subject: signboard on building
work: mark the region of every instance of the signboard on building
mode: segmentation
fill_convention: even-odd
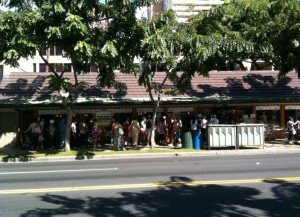
[[[151,107],[147,108],[137,108],[137,112],[140,113],[148,113],[149,111],[149,113],[153,112],[153,108]],[[159,108],[158,107],[157,112],[163,112],[163,108]]]
[[[113,113],[132,113],[132,109],[130,108],[111,108],[109,109],[105,109],[105,111]]]
[[[280,106],[278,105],[265,105],[261,106],[256,106],[256,110],[280,110]]]
[[[100,126],[109,126],[111,123],[111,113],[109,112],[97,112],[96,115],[97,125]]]
[[[285,108],[285,110],[300,110],[300,105],[286,105]]]
[[[172,112],[176,113],[183,112],[193,112],[194,110],[194,108],[192,107],[171,107],[173,108],[168,108],[168,112]]]

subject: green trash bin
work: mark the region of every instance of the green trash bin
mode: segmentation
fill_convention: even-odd
[[[193,149],[193,144],[191,132],[190,131],[183,134],[183,145],[185,149]]]

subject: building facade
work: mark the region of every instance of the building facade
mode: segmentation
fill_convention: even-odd
[[[216,114],[221,124],[256,123],[262,123],[268,126],[285,126],[288,117],[293,117],[296,121],[300,116],[300,81],[294,71],[290,72],[285,78],[277,79],[278,71],[255,71],[250,73],[245,71],[211,71],[209,77],[195,76],[192,80],[191,87],[184,92],[175,96],[167,93],[162,94],[160,106],[157,112],[159,117],[163,115],[169,117],[179,116],[183,121],[184,126],[183,130],[188,130],[190,118],[194,116],[198,117],[203,116],[209,117]],[[50,119],[58,120],[67,114],[59,93],[52,92],[47,89],[49,73],[31,73],[13,72],[0,80],[0,143],[2,147],[8,144],[14,144],[18,142],[18,133],[27,129],[32,119],[40,116],[48,124]],[[122,122],[127,117],[140,119],[153,113],[153,104],[148,94],[143,86],[139,86],[135,76],[121,73],[116,74],[118,80],[127,84],[127,90],[121,91],[101,87],[96,82],[97,73],[91,73],[78,77],[91,85],[74,97],[72,113],[74,118],[90,121],[97,120],[99,127],[109,131],[112,120],[117,119]],[[154,79],[162,80],[165,72],[159,72]],[[72,73],[65,72],[65,76],[72,78]],[[169,87],[175,84],[167,83]]]
[[[189,17],[195,15],[197,15],[199,12],[204,11],[210,10],[213,6],[224,4],[224,0],[162,0],[158,5],[153,7],[152,9],[154,14],[158,13],[159,10],[165,11],[170,9],[174,10],[177,16],[179,22],[186,22]]]

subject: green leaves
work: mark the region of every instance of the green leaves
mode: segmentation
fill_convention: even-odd
[[[82,36],[85,36],[87,31],[87,26],[83,23],[82,22],[83,18],[77,15],[71,14],[69,14],[66,19],[66,25],[68,32],[75,34],[76,33]]]
[[[102,48],[101,51],[104,54],[112,57],[116,57],[118,53],[116,48],[113,42],[111,41],[107,41]]]
[[[83,41],[78,41],[74,48],[74,51],[79,51],[77,52],[83,53],[88,56],[92,56],[92,51],[91,46],[87,43]]]
[[[3,58],[4,56],[4,63],[8,65],[10,65],[14,67],[20,66],[19,65],[18,61],[20,57],[20,55],[16,50],[12,49],[11,49],[6,52],[5,51]]]
[[[54,8],[54,12],[57,13],[64,13],[66,11],[63,6],[59,3],[57,3],[59,2],[55,3]]]
[[[71,86],[70,80],[69,78],[59,77],[61,76],[50,75],[50,78],[48,83],[49,85],[49,89],[53,91],[67,90],[69,86]]]
[[[49,38],[58,39],[62,39],[62,34],[59,27],[54,27],[50,26],[49,28],[44,31],[48,34],[48,38],[51,39]]]

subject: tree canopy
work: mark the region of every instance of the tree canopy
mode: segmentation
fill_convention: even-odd
[[[207,35],[218,38],[222,45],[218,45],[216,55],[211,59],[211,63],[216,70],[224,70],[228,69],[228,63],[234,63],[239,65],[242,70],[246,69],[242,62],[247,60],[252,62],[256,67],[256,69],[261,69],[257,61],[264,61],[265,65],[271,65],[280,70],[279,76],[283,76],[294,68],[298,71],[299,55],[299,29],[300,13],[299,2],[294,0],[231,0],[223,5],[216,7],[209,11],[202,13],[190,20],[194,24],[198,34],[203,35]],[[227,44],[233,46],[223,46]]]
[[[78,81],[78,75],[88,73],[92,65],[98,68],[98,83],[102,86],[113,87],[117,89],[125,89],[127,85],[116,81],[114,71],[119,70],[125,73],[130,73],[136,70],[136,65],[134,65],[134,59],[139,40],[143,37],[142,29],[139,25],[135,15],[136,9],[143,6],[148,6],[158,1],[156,0],[112,0],[102,3],[98,0],[26,0],[22,1],[14,0],[2,0],[1,3],[11,9],[0,13],[0,60],[9,65],[18,66],[21,57],[26,58],[33,57],[38,50],[39,55],[44,61],[52,74],[49,84],[49,88],[54,91],[69,92],[67,101],[72,102],[72,98],[80,91],[83,86],[88,85],[83,81]],[[64,75],[64,71],[58,72],[55,64],[49,62],[41,52],[54,46],[59,47],[64,51],[64,53],[71,61],[75,83],[71,83]],[[67,125],[70,125],[71,119],[71,114],[68,114]]]
[[[171,94],[175,94],[187,88],[193,76],[197,74],[207,76],[211,70],[227,70],[230,65],[239,65],[242,70],[247,70],[242,62],[250,60],[259,70],[258,61],[262,61],[280,70],[279,76],[283,76],[294,68],[299,74],[300,50],[300,10],[299,1],[293,0],[231,0],[206,12],[201,12],[187,23],[179,23],[176,19],[175,13],[171,10],[156,17],[148,22],[139,21],[135,16],[136,9],[143,6],[150,6],[159,0],[110,0],[103,3],[97,0],[1,0],[2,4],[12,9],[7,11],[0,11],[0,61],[13,66],[18,66],[21,57],[27,58],[35,55],[37,51],[48,67],[52,74],[50,82],[50,89],[54,91],[62,90],[69,93],[68,99],[72,99],[87,83],[78,80],[78,75],[88,73],[91,66],[95,66],[98,70],[98,83],[102,86],[113,87],[117,89],[126,89],[126,84],[115,80],[115,70],[139,76],[139,84],[144,85],[156,109],[159,105],[161,91],[167,91]],[[71,61],[73,69],[74,84],[64,77],[64,72],[58,72],[56,65],[49,62],[41,52],[55,46],[60,47]],[[158,71],[164,71],[165,77],[160,83],[154,82],[153,78]],[[166,89],[164,84],[167,80],[173,83],[177,88]],[[141,59],[142,66],[133,62],[137,56]],[[179,75],[177,69],[182,71]],[[156,93],[158,98],[153,98]]]

